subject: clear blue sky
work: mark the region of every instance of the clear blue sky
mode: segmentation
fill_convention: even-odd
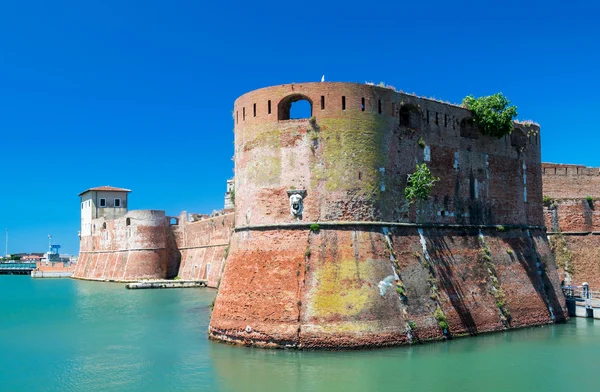
[[[136,209],[163,209],[173,215],[182,210],[205,213],[222,207],[226,179],[233,175],[233,125],[231,115],[234,100],[241,94],[260,87],[291,82],[319,81],[323,73],[328,81],[385,82],[405,91],[459,103],[466,94],[487,95],[501,91],[519,108],[519,119],[533,119],[542,125],[543,161],[600,165],[598,149],[598,117],[600,77],[600,7],[596,1],[504,1],[500,2],[430,1],[261,2],[257,1],[79,1],[4,0],[0,5],[0,144],[3,154],[0,163],[0,227],[10,229],[9,252],[46,251],[48,233],[70,253],[78,252],[79,192],[92,186],[107,185],[131,188],[130,207]]]

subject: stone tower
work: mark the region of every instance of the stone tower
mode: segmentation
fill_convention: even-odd
[[[543,229],[539,126],[516,123],[513,133],[500,139],[482,135],[473,124],[470,112],[461,107],[401,93],[388,88],[350,83],[305,83],[269,87],[250,92],[237,99],[234,106],[235,140],[235,231],[208,332],[213,339],[249,345],[306,348],[328,348],[394,345],[565,320],[557,276]],[[408,177],[419,163],[425,163],[439,179],[428,200],[411,204],[403,197]],[[312,117],[291,120],[291,107],[297,101],[308,101]]]

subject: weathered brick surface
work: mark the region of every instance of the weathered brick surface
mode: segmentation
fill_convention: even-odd
[[[92,236],[82,236],[80,242],[80,256],[73,277],[83,279],[125,281],[131,281],[141,279],[162,279],[166,277],[169,264],[173,262],[169,256],[171,251],[170,233],[168,219],[163,211],[151,210],[138,210],[129,212],[121,218],[105,220],[104,218],[97,219],[92,222]]]
[[[395,92],[389,89],[350,83],[306,83],[265,88],[248,93],[237,100],[234,107],[235,127],[236,221],[238,226],[292,222],[294,218],[288,212],[286,189],[306,189],[304,220],[373,220],[409,222],[417,220],[416,213],[419,209],[419,221],[451,223],[485,223],[542,225],[539,128],[534,125],[516,125],[515,135],[521,134],[524,138],[522,146],[514,146],[510,136],[499,139],[475,133],[477,138],[461,137],[461,124],[470,119],[470,113],[462,108]],[[430,149],[431,161],[427,162],[433,173],[441,179],[436,185],[428,202],[420,206],[407,206],[403,194],[408,174],[414,171],[415,161],[424,162],[426,149]],[[315,127],[307,119],[278,121],[277,105],[291,95],[300,95],[312,101]],[[409,126],[400,126],[400,107],[413,107]],[[320,109],[321,96],[325,101],[325,110]],[[365,97],[365,111],[361,110],[361,99]],[[427,147],[422,149],[418,142],[421,138]],[[346,110],[340,106],[345,96]],[[273,110],[268,114],[268,100]],[[382,113],[377,112],[381,100]],[[528,195],[525,203],[525,187]]]
[[[544,207],[545,223],[549,231],[554,233],[559,232],[564,234],[558,236],[550,235],[550,241],[555,243],[559,248],[557,258],[559,264],[561,279],[565,279],[571,283],[578,285],[587,281],[595,291],[600,287],[600,238],[591,232],[600,232],[600,205],[597,201],[600,197],[600,168],[594,168],[577,165],[553,164],[543,163],[543,194],[550,199]],[[571,272],[565,275],[565,269]]]
[[[247,345],[290,346],[305,348],[334,348],[408,344],[407,326],[410,321],[416,326],[411,337],[413,342],[443,339],[443,333],[434,315],[438,303],[446,316],[451,336],[456,336],[551,323],[550,305],[558,321],[565,319],[558,279],[543,231],[534,232],[531,239],[520,230],[511,230],[499,234],[494,231],[483,232],[485,241],[491,252],[491,257],[511,320],[507,326],[503,325],[496,298],[492,293],[492,282],[476,232],[429,229],[424,232],[433,274],[425,266],[423,249],[416,229],[391,229],[390,236],[393,252],[400,266],[397,270],[406,290],[405,302],[392,287],[381,297],[377,283],[394,272],[385,237],[380,230],[363,230],[355,228],[343,230],[321,230],[315,234],[308,230],[250,231],[237,233],[232,240],[231,252],[216,302],[210,326],[210,337]],[[437,281],[439,299],[432,299],[431,279]],[[540,277],[536,263],[542,263],[544,274]]]
[[[226,256],[228,252],[229,242],[233,227],[234,214],[230,213],[194,222],[188,222],[183,218],[187,215],[183,212],[180,216],[179,225],[171,227],[176,243],[176,247],[181,253],[179,270],[177,275],[183,280],[207,280],[208,287],[217,287],[219,282]]]
[[[391,228],[387,239],[380,226],[339,225],[311,233],[306,227],[291,229],[286,224],[306,222],[388,222],[543,226],[539,126],[518,123],[512,135],[499,139],[483,136],[469,124],[470,114],[465,109],[373,86],[347,83],[309,83],[270,87],[248,93],[234,102],[236,229],[209,328],[211,338],[248,345],[330,348],[393,345],[444,338],[435,313],[439,306],[455,336],[552,322],[549,306],[564,320],[554,264],[540,262],[548,247],[544,236],[538,229],[531,237],[522,229],[486,233],[498,283],[493,283],[476,232],[464,232],[460,229],[426,229],[425,238],[432,257],[426,263],[416,228]],[[413,172],[416,163],[426,162],[439,179],[428,201],[408,204],[403,196],[408,174]],[[311,101],[314,119],[285,120],[286,102],[299,97]],[[393,287],[382,297],[377,284],[397,268],[407,299],[403,300]],[[306,190],[302,221],[290,215],[287,190]],[[511,319],[504,321],[492,285],[500,285]],[[511,256],[504,247],[516,247]],[[546,266],[541,278],[537,266]],[[417,327],[407,333],[411,324]]]
[[[181,214],[175,224],[170,224],[171,218],[166,216],[164,211],[131,211],[121,218],[108,220],[98,219],[93,221],[92,236],[81,236],[79,261],[74,274],[74,278],[100,280],[129,281],[143,279],[163,279],[178,276],[183,279],[198,280],[207,280],[208,287],[217,287],[220,277],[233,224],[233,214],[231,213],[195,222],[188,222],[186,212]]]

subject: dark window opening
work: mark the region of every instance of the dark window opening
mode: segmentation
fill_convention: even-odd
[[[106,222],[103,222],[102,228],[105,229],[107,228]]]
[[[429,119],[430,115],[429,114],[429,110],[426,110],[426,121],[428,125],[429,123]]]
[[[131,224],[131,220],[132,219],[128,218],[126,220],[126,226],[130,226]]]
[[[444,114],[444,127],[447,127],[447,114]]]
[[[321,96],[321,110],[324,110],[325,108],[325,97],[323,96]]]
[[[523,148],[526,146],[527,142],[527,137],[525,133],[522,129],[518,128],[514,128],[510,135],[510,137],[511,145],[519,148]]]
[[[278,105],[278,120],[284,120],[308,118],[312,116],[312,101],[307,97],[303,95],[299,94],[293,94],[281,100]]]
[[[479,137],[479,132],[472,119],[463,119],[460,123],[460,133],[461,137],[464,137],[476,139]]]
[[[439,117],[437,112],[436,111],[435,118],[435,124],[438,125],[439,125]]]
[[[256,117],[256,103],[254,103],[253,106],[253,116]]]
[[[268,100],[268,114],[271,114],[271,100]]]
[[[243,121],[245,121],[245,107],[243,107]]]
[[[115,198],[114,201],[114,207],[121,207],[121,200],[119,198]]]
[[[361,180],[362,178],[362,174],[359,170],[358,175],[358,179]]]
[[[365,99],[363,96],[361,99],[361,110],[364,111],[365,111]]]
[[[409,105],[404,105],[400,108],[399,113],[399,122],[400,126],[408,127],[413,128],[419,128],[422,114],[418,109],[418,108],[413,105],[407,104]]]
[[[382,112],[381,100],[379,98],[378,103],[378,113],[381,114]]]
[[[106,199],[104,198],[100,198],[99,202],[99,206],[102,207],[106,207]]]
[[[346,110],[346,97],[344,96],[342,96],[342,110]]]
[[[239,124],[239,113],[240,112],[236,111],[236,124]]]

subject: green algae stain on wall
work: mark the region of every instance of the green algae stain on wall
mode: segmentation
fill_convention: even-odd
[[[316,285],[312,301],[312,305],[313,315],[317,317],[345,317],[356,316],[368,307],[369,299],[376,290],[366,284],[373,280],[371,260],[358,262],[353,259],[347,259],[336,262],[328,263],[320,267],[315,273],[315,279]]]
[[[327,174],[326,190],[331,191],[355,189],[360,189],[365,194],[378,194],[381,178],[380,167],[385,167],[387,162],[387,152],[385,144],[385,133],[389,126],[379,115],[374,114],[360,113],[360,115],[334,119],[328,118],[320,120],[319,124],[322,128],[321,137],[324,143],[323,156]]]
[[[281,172],[281,158],[277,156],[264,156],[259,160],[253,161],[248,168],[248,177],[253,179],[255,184],[262,186],[278,185]]]

